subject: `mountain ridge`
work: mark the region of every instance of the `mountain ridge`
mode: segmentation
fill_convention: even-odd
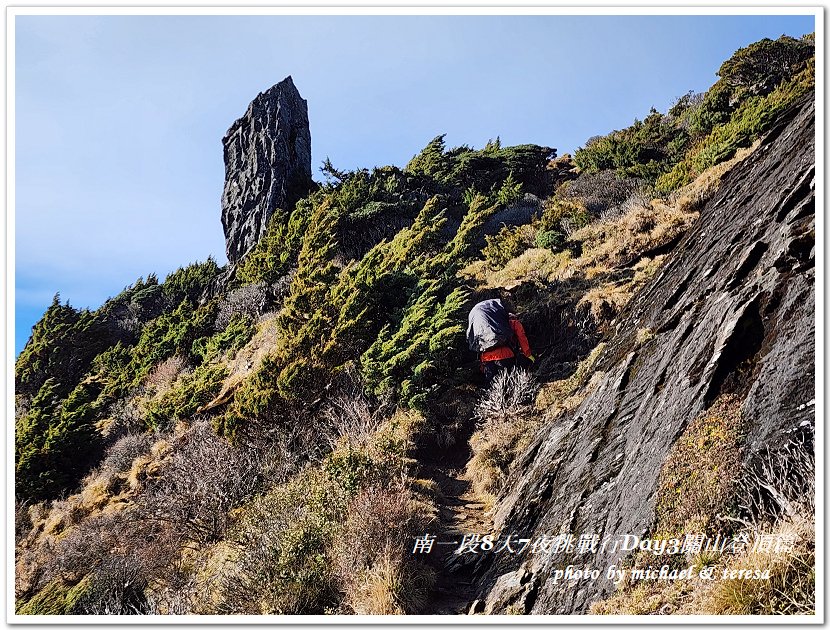
[[[16,362],[15,487],[16,614],[415,614],[437,605],[442,613],[602,614],[814,612],[814,456],[810,369],[814,370],[814,49],[812,40],[783,37],[739,49],[721,68],[719,81],[703,95],[685,95],[665,115],[655,111],[627,128],[590,140],[572,157],[538,145],[447,148],[439,135],[405,166],[339,171],[327,160],[322,184],[309,181],[303,150],[291,157],[286,145],[305,146],[304,100],[284,81],[256,98],[290,93],[296,115],[282,127],[246,115],[236,122],[251,130],[251,143],[234,145],[225,184],[244,183],[227,236],[236,258],[222,269],[212,259],[181,268],[164,279],[143,277],[96,311],[79,311],[55,298]],[[683,553],[666,560],[671,568],[772,569],[773,578],[762,583],[690,580],[681,584],[596,581],[573,588],[552,577],[579,555],[454,554],[446,547],[472,535],[542,537],[566,534],[730,537],[779,531],[799,533],[791,554]],[[485,383],[463,337],[466,314],[477,301],[494,297],[512,300],[534,350],[536,364]],[[654,555],[591,551],[594,568],[646,569]],[[770,54],[782,61],[774,82],[763,69]],[[280,121],[280,105],[266,111],[265,120]],[[289,186],[293,167],[306,190]]]

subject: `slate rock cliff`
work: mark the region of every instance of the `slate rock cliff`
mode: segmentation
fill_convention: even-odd
[[[255,245],[264,233],[268,219],[276,209],[288,210],[300,197],[306,194],[311,184],[311,145],[307,105],[289,76],[255,98],[250,104],[245,114],[231,125],[223,139],[225,170],[225,181],[222,199],[222,222],[225,234],[227,256],[231,263],[237,262]]]
[[[668,453],[689,423],[721,394],[737,395],[747,430],[743,459],[746,466],[763,451],[780,448],[794,429],[811,431],[814,426],[815,304],[814,105],[811,99],[786,112],[756,151],[724,177],[719,190],[702,209],[699,220],[674,249],[655,278],[629,303],[598,362],[606,376],[578,408],[545,427],[519,461],[501,496],[495,516],[495,531],[534,537],[562,533],[596,533],[602,536],[653,532],[659,473]],[[610,596],[614,587],[609,580],[583,581],[572,587],[548,579],[551,569],[586,565],[585,557],[565,552],[557,555],[481,556],[475,569],[480,606],[488,613],[511,611],[540,614],[587,614],[591,602]],[[625,554],[607,549],[591,559],[590,568],[606,569],[611,563],[620,566]],[[638,343],[638,331],[648,329],[654,336]]]

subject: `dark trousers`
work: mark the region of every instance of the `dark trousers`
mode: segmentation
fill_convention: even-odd
[[[489,385],[500,371],[513,368],[516,364],[516,360],[514,356],[512,358],[481,362],[481,369],[486,381],[487,385]]]

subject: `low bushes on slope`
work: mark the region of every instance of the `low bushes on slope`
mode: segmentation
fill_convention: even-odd
[[[229,575],[218,606],[218,611],[260,614],[287,613],[320,613],[326,610],[375,614],[420,612],[432,582],[429,569],[411,555],[412,536],[423,534],[433,516],[431,507],[410,488],[410,452],[414,436],[423,427],[423,418],[414,412],[398,413],[382,424],[363,445],[344,438],[331,453],[290,480],[276,486],[244,507],[229,538],[235,550],[231,564],[221,570]]]
[[[681,97],[665,116],[653,109],[643,121],[637,120],[628,128],[592,138],[574,154],[574,161],[585,172],[615,171],[620,176],[638,178],[656,185],[658,192],[667,194],[692,180],[705,169],[731,157],[738,148],[749,146],[771,123],[780,112],[814,86],[814,46],[809,36],[798,40],[784,35],[777,40],[764,39],[738,51],[720,67],[718,74],[720,78],[703,97],[691,94]]]

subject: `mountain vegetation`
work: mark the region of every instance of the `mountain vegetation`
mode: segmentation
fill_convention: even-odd
[[[56,295],[15,363],[15,609],[18,614],[406,614],[427,612],[442,569],[431,557],[412,554],[413,540],[439,527],[442,490],[431,475],[428,454],[449,448],[470,449],[465,472],[477,495],[491,507],[538,429],[564,410],[574,409],[603,378],[596,359],[628,303],[656,274],[730,169],[750,155],[781,113],[815,90],[813,39],[783,37],[742,48],[721,66],[718,80],[705,94],[683,94],[666,114],[653,110],[627,128],[589,139],[572,157],[535,145],[448,148],[438,135],[404,166],[340,171],[326,159],[322,182],[291,207],[275,209],[259,242],[237,265],[221,268],[213,259],[184,266],[160,281],[154,274],[140,278],[96,310],[76,309]],[[509,292],[539,357],[534,373],[502,378],[482,394],[476,358],[465,346],[466,315],[474,302]],[[707,445],[737,457],[743,435],[727,399],[691,428]],[[658,509],[667,529],[683,525],[688,510],[697,508],[709,532],[718,530],[714,511],[732,509],[730,488],[710,478],[717,492],[699,497],[700,507],[663,500]],[[783,579],[775,597],[759,596],[734,605],[720,593],[718,613],[792,612],[791,600],[809,601],[815,585],[799,582],[793,593]],[[678,489],[695,477],[691,432],[673,456],[683,462],[685,479],[664,479]],[[622,590],[612,604],[598,604],[595,613],[637,608],[642,593]],[[645,345],[654,333],[644,328],[638,338]]]

